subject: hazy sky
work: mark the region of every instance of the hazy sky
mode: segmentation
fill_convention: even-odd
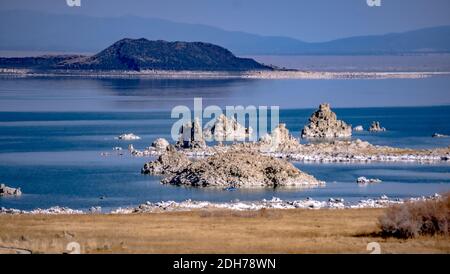
[[[152,17],[168,19],[173,21],[202,24],[214,26],[229,30],[236,30],[265,35],[273,35],[288,36],[307,41],[321,41],[350,36],[403,31],[439,25],[450,25],[450,0],[381,0],[382,7],[369,7],[365,0],[81,0],[82,6],[72,8],[67,6],[66,0],[0,0],[0,10],[20,9],[44,11],[54,13],[79,13],[94,16],[106,17],[126,15],[135,15],[143,17]]]

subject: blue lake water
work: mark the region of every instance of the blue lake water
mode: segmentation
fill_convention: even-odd
[[[414,54],[410,55],[362,55],[334,56],[330,55],[302,56],[248,56],[260,62],[293,69],[312,71],[362,71],[399,72],[416,72],[421,71],[446,72],[450,71],[450,54]]]
[[[216,201],[245,200],[258,200],[275,196],[285,199],[342,197],[349,201],[386,194],[392,197],[410,197],[450,191],[450,164],[404,164],[400,163],[346,164],[314,164],[294,163],[301,169],[327,182],[326,187],[306,190],[284,189],[241,190],[230,192],[214,189],[202,189],[161,185],[158,177],[140,175],[140,167],[151,158],[137,158],[112,152],[112,147],[119,146],[125,148],[132,142],[136,148],[147,148],[156,137],[170,138],[170,129],[175,119],[170,119],[170,109],[177,105],[192,106],[194,97],[203,97],[203,105],[280,105],[280,118],[296,137],[312,112],[322,102],[331,102],[339,118],[353,125],[367,126],[374,120],[380,121],[389,131],[382,133],[355,132],[353,136],[375,144],[415,148],[428,148],[450,146],[450,138],[430,138],[433,133],[450,134],[450,77],[434,77],[423,79],[353,80],[166,80],[47,78],[0,78],[0,182],[23,189],[24,195],[18,198],[0,198],[0,206],[24,209],[41,208],[57,205],[84,209],[94,205],[106,208],[135,205],[148,201],[174,200],[179,201],[187,199]],[[361,187],[354,182],[358,176],[375,177],[384,180],[381,184]],[[125,132],[132,132],[142,137],[142,141],[115,141],[114,137]],[[111,156],[101,156],[101,152],[111,152]]]

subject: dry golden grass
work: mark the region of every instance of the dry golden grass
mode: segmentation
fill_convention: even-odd
[[[6,215],[0,216],[0,246],[26,249],[36,253],[64,253],[67,243],[75,241],[81,244],[81,253],[368,253],[366,247],[369,242],[379,242],[382,253],[450,253],[450,242],[447,236],[421,237],[406,240],[378,237],[378,218],[384,211],[380,209],[323,210],[264,210],[256,212],[210,211],[201,211],[124,215],[77,215],[73,216],[19,215],[14,216]],[[9,251],[0,248],[0,252]]]

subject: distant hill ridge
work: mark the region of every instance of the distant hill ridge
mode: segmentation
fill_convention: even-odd
[[[331,55],[351,55],[437,53],[450,53],[450,26],[433,27],[399,33],[393,33],[382,35],[359,36],[340,39],[324,42],[312,43],[287,37],[277,36],[265,36],[236,31],[227,31],[219,28],[203,25],[173,22],[168,20],[130,16],[103,18],[81,15],[67,15],[28,11],[9,11],[0,13],[0,50],[17,51],[47,51],[70,52],[97,52],[124,37],[137,38],[144,37],[151,40],[185,41],[189,42],[200,41],[211,43],[227,48],[237,55]]]
[[[239,58],[235,56],[228,50],[222,47],[208,43],[198,42],[169,42],[161,40],[155,41],[150,41],[144,38],[138,39],[130,39],[126,38],[119,41],[94,56],[71,59],[60,63],[57,67],[67,69],[120,70],[195,70],[218,71],[238,71],[271,69],[249,58]]]

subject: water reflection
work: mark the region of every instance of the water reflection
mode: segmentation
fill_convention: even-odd
[[[316,108],[320,103],[329,102],[334,107],[360,107],[449,105],[450,101],[448,88],[450,84],[450,77],[434,77],[425,79],[350,80],[255,80],[233,79],[211,80],[111,79],[52,78],[0,79],[1,84],[0,93],[0,111],[144,111],[169,110],[174,106],[182,104],[192,107],[194,97],[202,97],[205,105],[218,105],[222,107],[228,105],[250,105],[279,106],[283,109],[292,108]]]

